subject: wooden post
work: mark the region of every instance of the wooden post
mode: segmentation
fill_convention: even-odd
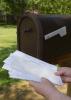
[[[71,84],[69,84],[68,87],[67,95],[70,96],[71,96]]]

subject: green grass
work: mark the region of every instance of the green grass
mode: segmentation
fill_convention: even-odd
[[[7,84],[11,82],[16,81],[14,80],[9,78],[8,73],[6,70],[2,69],[3,64],[3,60],[8,57],[10,53],[16,50],[16,39],[17,41],[16,36],[16,26],[12,25],[1,25],[0,28],[0,85],[3,84],[1,85],[6,84]]]
[[[16,45],[16,27],[11,25],[2,25],[4,26],[0,26],[0,48],[11,47],[12,45]]]

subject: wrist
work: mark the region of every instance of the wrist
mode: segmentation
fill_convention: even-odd
[[[49,99],[49,100],[55,100],[57,98],[60,93],[57,89],[53,90],[50,90],[46,92],[45,97]],[[54,99],[54,98],[55,98],[55,99]]]

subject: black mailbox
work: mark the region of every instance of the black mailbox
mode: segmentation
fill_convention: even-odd
[[[54,63],[56,58],[61,56],[67,54],[71,53],[71,15],[42,15],[27,13],[25,13],[20,19],[18,24],[17,31],[18,47],[19,50],[26,53],[41,59],[45,61],[47,61],[53,63]],[[45,38],[45,36],[47,37],[49,38]],[[58,33],[61,32],[63,33]]]

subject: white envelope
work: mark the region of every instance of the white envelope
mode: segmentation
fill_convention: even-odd
[[[60,76],[56,76],[55,73],[57,71],[57,67],[56,66],[45,62],[29,55],[21,52],[17,50],[18,51],[16,51],[9,56],[4,62],[5,63],[3,67],[3,68],[8,70],[9,72],[10,77],[15,78],[21,79],[30,80],[38,81],[38,83],[41,79],[43,77],[51,81],[51,82],[55,84],[62,85],[63,84],[61,79]]]

